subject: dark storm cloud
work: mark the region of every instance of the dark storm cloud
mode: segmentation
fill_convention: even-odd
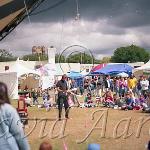
[[[150,24],[150,20],[149,18],[150,14],[150,10],[149,8],[150,4],[150,0],[78,0],[79,6],[79,11],[82,19],[93,21],[104,18],[109,20],[110,25],[113,24],[122,27],[128,27],[141,26],[148,25]],[[75,0],[62,0],[56,0],[52,0],[50,1],[46,0],[33,14],[38,12],[51,6],[55,6],[57,3],[62,2],[60,5],[56,5],[57,6],[55,7],[47,10],[47,11],[40,14],[31,16],[32,20],[38,22],[44,21],[45,22],[49,22],[49,21],[53,22],[62,20],[63,17],[65,21],[73,18],[76,14],[76,4]]]

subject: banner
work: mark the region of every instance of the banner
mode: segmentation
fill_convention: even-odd
[[[44,65],[41,69],[42,73],[41,82],[42,90],[46,89],[53,86],[55,81],[56,68],[55,64],[49,64],[51,63]]]
[[[55,80],[54,76],[44,76],[41,78],[42,90],[43,90],[47,89],[51,87],[53,87]]]

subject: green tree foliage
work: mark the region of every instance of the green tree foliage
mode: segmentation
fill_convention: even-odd
[[[65,56],[60,54],[56,54],[55,57],[55,62],[58,63],[65,63]]]
[[[78,54],[71,55],[66,58],[66,62],[73,63],[79,63],[86,64],[99,63],[99,61],[94,58],[95,57],[85,53],[76,53]]]
[[[28,61],[26,60],[33,61],[44,61],[48,60],[48,55],[46,54],[28,54],[30,55],[25,55],[21,58],[25,61]]]
[[[133,45],[130,46],[117,48],[114,52],[114,54],[111,59],[113,63],[114,62],[119,63],[138,62],[142,62],[140,61],[146,62],[148,61],[150,56],[148,52],[143,48]]]
[[[6,50],[2,49],[0,49],[0,62],[13,61],[14,61],[18,58],[16,57],[15,57],[10,53]]]

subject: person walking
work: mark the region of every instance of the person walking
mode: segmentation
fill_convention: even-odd
[[[61,115],[63,106],[64,104],[65,110],[65,118],[67,118],[68,120],[69,106],[67,98],[67,91],[68,89],[66,80],[67,78],[67,76],[65,74],[61,77],[63,78],[59,81],[58,81],[56,85],[58,93],[58,104],[59,116],[59,120],[61,120]]]
[[[30,150],[30,148],[27,140],[24,134],[23,127],[22,123],[21,122],[18,114],[16,110],[16,109],[11,106],[10,101],[8,97],[8,94],[7,87],[4,83],[0,82],[0,149],[5,150]]]

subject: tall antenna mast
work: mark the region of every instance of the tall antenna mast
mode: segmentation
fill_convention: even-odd
[[[79,6],[78,0],[76,0],[76,15],[75,20],[79,20],[80,19]]]

